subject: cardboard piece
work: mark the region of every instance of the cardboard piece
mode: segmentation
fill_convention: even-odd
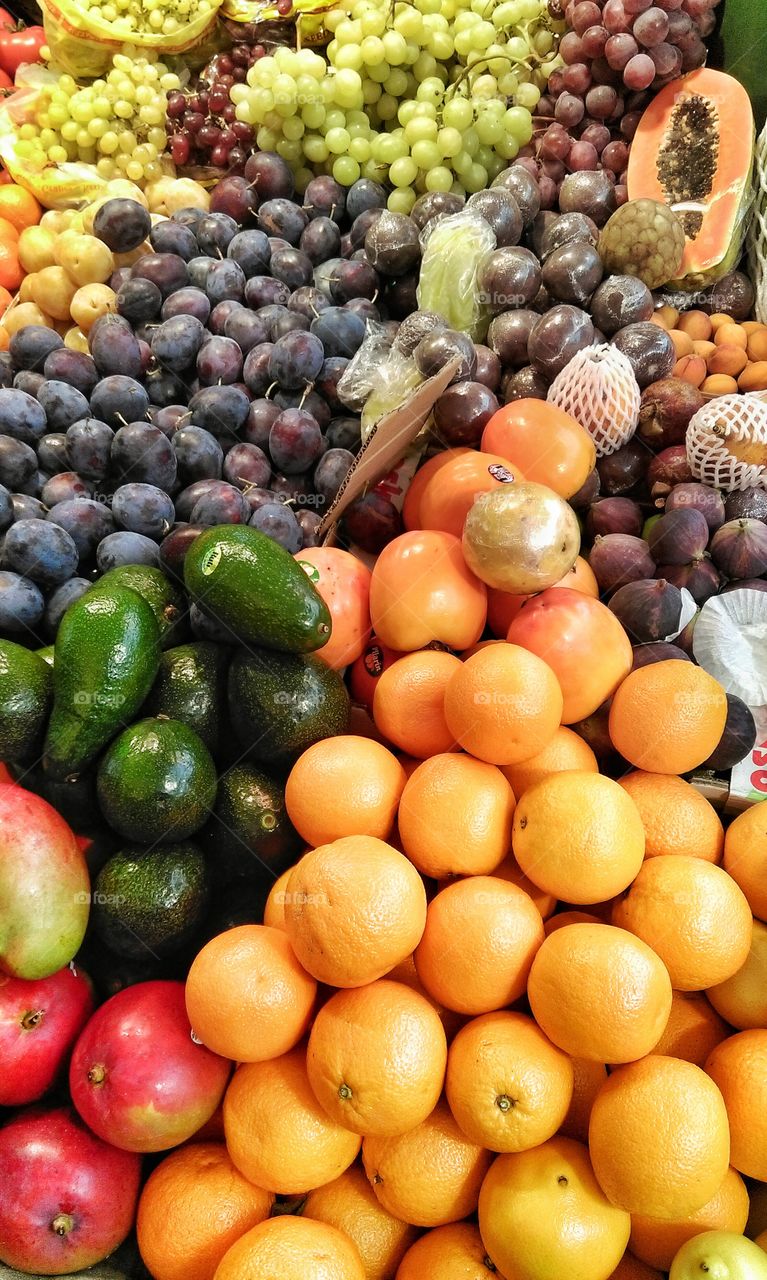
[[[326,545],[333,541],[336,527],[343,513],[352,501],[387,473],[404,454],[427,421],[437,400],[450,384],[460,362],[458,357],[454,357],[439,372],[423,382],[400,407],[383,416],[375,426],[352,466],[335,500],[324,516],[318,530],[321,541]]]

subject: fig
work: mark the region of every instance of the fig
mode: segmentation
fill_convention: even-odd
[[[730,579],[739,580],[761,577],[767,570],[767,526],[759,520],[745,518],[724,523],[713,537],[710,549],[712,558],[718,569]]]
[[[680,623],[683,601],[681,590],[664,579],[649,578],[625,584],[615,592],[608,603],[610,610],[617,616],[633,643],[646,643],[663,640],[670,636],[675,636]]]
[[[760,488],[750,488],[745,490],[733,492],[728,495],[724,504],[725,520],[731,520],[745,518],[757,519],[767,523],[767,491]]]
[[[610,699],[589,716],[580,721],[571,723],[568,727],[585,741],[591,748],[602,766],[607,762],[617,759],[609,733],[609,712],[612,699]]]
[[[725,521],[725,504],[719,491],[708,485],[698,482],[687,482],[674,486],[667,498],[664,507],[665,513],[681,509],[693,509],[698,511],[705,517],[710,532],[715,532]]]
[[[675,644],[679,647],[694,661],[693,646],[694,631],[700,612],[699,608],[691,619],[674,639]]]
[[[655,567],[648,545],[644,540],[634,535],[622,533],[610,533],[604,536],[597,536],[588,558],[588,562],[597,580],[601,593],[609,593],[628,583],[651,577],[654,573]]]
[[[648,456],[646,446],[636,439],[631,439],[614,453],[600,457],[597,464],[602,489],[607,496],[618,496],[631,492],[641,484],[647,472]]]
[[[733,581],[721,588],[720,594],[726,594],[735,590],[746,590],[767,591],[767,580],[761,578]]]
[[[641,398],[637,435],[652,449],[661,450],[670,446],[683,444],[690,419],[706,402],[699,389],[678,377],[666,377],[652,383],[643,390]]]
[[[569,505],[551,489],[539,484],[524,482],[501,487],[481,494],[469,510],[463,530],[463,550],[468,568],[489,586],[515,594],[529,594],[557,584],[573,565],[580,548],[580,533],[577,518]]]
[[[697,509],[683,507],[671,511],[664,515],[655,523],[648,536],[649,549],[656,563],[676,565],[685,565],[705,550],[709,537],[709,528],[705,518]]]
[[[589,474],[581,487],[569,500],[571,506],[576,510],[581,511],[590,506],[598,496],[600,491],[600,477],[596,466]]]
[[[640,388],[644,389],[658,380],[667,378],[671,373],[676,362],[676,355],[673,342],[666,331],[649,320],[628,325],[617,331],[612,340],[612,345],[616,346],[629,360]]]
[[[684,444],[666,448],[652,458],[647,469],[647,483],[652,497],[666,497],[673,487],[679,484],[693,481],[694,477],[690,468]]]
[[[685,588],[689,591],[699,608],[705,601],[718,593],[721,583],[720,575],[708,556],[696,556],[690,563],[682,565],[671,564],[659,565],[656,571],[656,577],[665,579],[680,588]]]
[[[613,497],[599,500],[590,506],[586,521],[586,532],[592,537],[614,534],[630,534],[638,537],[641,533],[643,521],[640,505],[632,499],[623,497]]]
[[[676,660],[691,661],[687,653],[671,642],[658,641],[635,646],[632,671],[658,661]]]
[[[756,741],[756,726],[754,718],[748,706],[737,696],[727,692],[727,717],[724,730],[717,746],[700,768],[720,771],[730,769],[748,755]]]

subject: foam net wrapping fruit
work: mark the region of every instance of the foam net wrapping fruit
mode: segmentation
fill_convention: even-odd
[[[755,194],[749,222],[748,241],[749,273],[755,289],[754,314],[757,320],[762,323],[767,323],[767,123],[756,142],[754,165],[754,178]]]
[[[697,480],[728,492],[756,487],[767,488],[767,398],[763,392],[750,394],[719,396],[709,401],[689,421],[686,438],[686,451],[691,471]]]
[[[579,351],[555,378],[548,391],[547,399],[575,419],[592,436],[599,456],[614,453],[632,437],[637,427],[641,396],[639,386],[628,358],[611,344],[598,344]]]

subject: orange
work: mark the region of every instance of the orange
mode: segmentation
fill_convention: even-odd
[[[605,1280],[623,1255],[629,1238],[630,1220],[628,1213],[610,1203],[597,1183],[586,1146],[567,1138],[556,1137],[527,1152],[499,1155],[483,1183],[479,1204],[479,1229],[490,1258],[507,1280]]]
[[[672,995],[670,977],[662,962],[649,947],[629,933],[605,924],[581,923],[555,930],[546,939],[534,959],[528,982],[528,997],[533,1014],[547,1036],[566,1053],[603,1063],[628,1063],[652,1051],[669,1018]]]
[[[369,640],[360,656],[351,664],[349,674],[349,687],[353,702],[362,705],[372,712],[374,693],[378,680],[386,669],[403,655],[382,644],[374,634]]]
[[[463,1222],[436,1228],[423,1235],[407,1251],[396,1273],[395,1280],[443,1280],[503,1280],[487,1256],[478,1228],[471,1223]]]
[[[627,774],[619,783],[631,797],[639,811],[645,831],[645,858],[673,854],[695,856],[714,863],[721,862],[724,844],[724,833],[721,821],[713,806],[695,787],[674,775],[638,771]]]
[[[442,889],[429,904],[423,937],[415,951],[415,963],[419,978],[430,995],[444,1007],[469,1015],[489,1012],[507,1006],[524,995],[530,967],[544,937],[542,917],[533,902],[519,887],[495,877],[478,875],[457,881]]]
[[[395,747],[421,759],[456,749],[454,737],[447,724],[444,711],[445,689],[451,678],[461,667],[460,659],[451,654],[431,649],[405,655],[385,670],[376,683],[373,705],[373,717],[380,732]]]
[[[364,1135],[394,1136],[410,1130],[427,1118],[439,1099],[444,1081],[447,1058],[447,1041],[438,1013],[426,998],[399,982],[383,979],[364,987],[338,992],[318,1011],[307,1047],[307,1074],[315,1096],[330,1117],[345,1128]]]
[[[454,1011],[446,1009],[433,998],[423,985],[418,975],[415,963],[414,956],[410,955],[387,974],[387,980],[403,984],[427,1000],[436,1011],[445,1030],[448,1042],[452,1039],[457,1031],[463,1024],[465,1019]]]
[[[421,528],[420,517],[420,502],[424,491],[431,478],[440,470],[451,463],[454,458],[474,451],[467,448],[444,449],[423,463],[416,472],[406,492],[402,512],[403,523],[406,530],[411,531]]]
[[[293,869],[291,866],[276,879],[269,892],[264,908],[263,924],[274,928],[285,929],[284,908],[288,880]]]
[[[533,784],[554,773],[571,770],[598,772],[598,763],[593,752],[586,742],[569,728],[561,725],[543,749],[528,759],[518,763],[502,767],[502,771],[509,781],[518,800]]]
[[[521,889],[531,898],[545,922],[557,908],[558,902],[556,897],[542,890],[523,874],[511,852],[493,872],[493,877],[505,880]]]
[[[285,928],[300,962],[317,980],[336,987],[359,987],[381,977],[414,951],[423,933],[426,916],[426,896],[422,880],[411,863],[402,853],[380,840],[367,836],[350,836],[308,852],[293,869],[286,889]]]
[[[477,1144],[471,1143],[459,1129],[445,1101],[440,1101],[425,1121],[405,1134],[393,1137],[367,1137],[363,1140],[362,1157],[366,1175],[378,1200],[388,1212],[403,1221],[419,1227],[441,1226],[467,1217],[476,1210],[481,1185],[493,1156]]]
[[[635,878],[643,862],[645,842],[641,818],[633,802],[615,781],[602,775],[578,770],[550,774],[525,792],[515,811],[512,841],[513,852],[522,870],[534,883],[563,900],[578,905],[599,903],[623,891]]]
[[[748,957],[752,934],[752,916],[746,897],[724,870],[698,858],[671,855],[646,861],[625,896],[613,906],[612,922],[634,933],[656,951],[668,968],[673,988],[680,990],[702,990],[724,981],[739,970]]]
[[[486,586],[467,568],[460,539],[442,532],[420,530],[400,535],[383,548],[374,565],[371,584],[370,605],[373,629],[383,644],[403,653],[423,648],[435,641],[455,650],[464,650],[479,640],[485,627],[487,605]]]
[[[732,1150],[731,1163],[741,1173],[762,1182],[767,1182],[767,1029],[753,1029],[739,1032],[723,1041],[713,1049],[705,1064],[705,1070],[722,1092],[729,1120]]]
[[[589,1127],[589,1146],[595,1174],[609,1200],[633,1213],[672,1221],[699,1211],[717,1192],[728,1170],[730,1147],[727,1113],[721,1092],[700,1068],[683,1060],[652,1054],[639,1061],[614,1069],[594,1100]]]
[[[552,916],[545,922],[544,929],[546,936],[560,929],[574,924],[587,923],[596,924],[605,922],[598,915],[572,909],[559,912]]]
[[[664,1280],[663,1274],[656,1269],[649,1267],[634,1257],[631,1253],[627,1251],[608,1280]]]
[[[509,643],[520,646],[541,658],[554,672],[563,694],[562,721],[567,724],[575,723],[593,714],[613,693],[631,670],[633,653],[629,639],[617,618],[604,604],[581,591],[558,587],[552,587],[531,598],[512,621],[507,636]]]
[[[471,450],[441,467],[429,480],[421,493],[419,505],[419,524],[422,529],[437,529],[460,538],[469,509],[480,494],[498,489],[505,485],[525,478],[517,468],[511,468],[508,459],[495,453]]]
[[[702,1067],[712,1049],[731,1033],[727,1025],[712,1006],[703,992],[689,992],[673,991],[671,1010],[665,1029],[652,1051],[656,1054],[680,1058]]]
[[[528,480],[547,486],[566,499],[576,494],[596,465],[596,449],[592,438],[574,418],[553,404],[533,399],[519,399],[499,409],[485,426],[481,442],[482,449],[497,451],[523,470]]]
[[[729,1168],[720,1186],[712,1198],[697,1212],[672,1221],[665,1221],[640,1215],[632,1215],[631,1233],[629,1247],[638,1258],[651,1266],[667,1272],[677,1251],[688,1240],[705,1231],[721,1230],[742,1234],[746,1225],[749,1209],[749,1195],[742,1178],[733,1168]]]
[[[726,831],[724,849],[724,868],[745,893],[753,914],[761,920],[767,921],[767,816],[761,804],[754,804],[736,817]]]
[[[331,1226],[343,1232],[353,1241],[360,1253],[366,1280],[389,1280],[417,1236],[415,1228],[396,1219],[379,1204],[361,1167],[355,1164],[333,1181],[311,1192],[302,1208],[302,1216]]]
[[[233,1165],[222,1142],[204,1142],[185,1146],[171,1153],[155,1168],[145,1185],[139,1201],[136,1227],[139,1250],[146,1266],[156,1280],[208,1280],[231,1245],[247,1231],[269,1217],[274,1195],[248,1182]]]
[[[512,821],[515,802],[511,788],[497,767],[463,754],[445,753],[427,759],[415,769],[405,785],[400,803],[398,825],[403,847],[410,860],[425,875],[439,880],[451,875],[489,874],[501,863],[510,850]]]
[[[564,1121],[560,1128],[561,1135],[572,1138],[584,1143],[588,1142],[588,1127],[591,1111],[595,1097],[607,1077],[606,1065],[581,1058],[572,1058],[573,1076],[573,1093],[570,1106]]]
[[[355,555],[336,547],[311,547],[298,552],[295,557],[326,604],[331,615],[332,629],[330,638],[315,654],[334,669],[341,669],[353,662],[361,655],[370,637],[371,630],[369,600],[371,572]]]
[[[19,239],[19,231],[14,224],[3,217],[0,217],[0,240],[12,243],[16,243]]]
[[[0,285],[14,293],[19,287],[24,276],[24,272],[19,262],[17,241],[7,240],[0,240]]]
[[[314,1006],[317,984],[301,966],[284,932],[264,925],[243,925],[219,934],[208,942],[197,955],[189,971],[185,991],[187,1012],[195,1034],[214,1052],[238,1062],[254,1062],[276,1057],[289,1051],[306,1032]]]
[[[283,1280],[367,1280],[358,1248],[346,1234],[329,1225],[306,1218],[281,1215],[261,1224],[241,1237],[228,1251],[215,1273],[214,1280],[269,1280],[273,1277]]]
[[[454,1117],[464,1134],[472,1141],[498,1152],[527,1151],[554,1136],[567,1115],[573,1093],[573,1069],[571,1060],[551,1043],[531,1018],[515,1012],[494,1012],[474,1019],[459,1031],[450,1047],[446,1081],[446,1096]]]
[[[227,1147],[234,1165],[249,1181],[284,1195],[299,1195],[336,1178],[355,1160],[360,1148],[360,1138],[331,1119],[319,1105],[309,1084],[303,1047],[298,1047],[282,1057],[265,1062],[245,1064],[236,1070],[224,1098],[224,1125]]]
[[[13,296],[9,291],[9,290],[0,286],[0,315],[4,314],[7,309],[13,303]]]
[[[11,223],[20,232],[27,227],[35,225],[40,222],[43,211],[42,207],[31,193],[19,186],[14,184],[0,187],[0,217]]]
[[[513,644],[498,643],[481,650],[465,662],[449,681],[445,693],[445,717],[451,732],[462,747],[476,757],[495,765],[511,765],[535,755],[549,743],[559,727],[562,713],[562,693],[554,673],[540,658]]]
[[[707,996],[714,1008],[726,1021],[739,1030],[767,1028],[767,925],[754,918],[750,952],[743,966],[731,977],[722,983],[708,989]]]
[[[381,744],[368,738],[351,735],[339,735],[316,742],[301,755],[290,772],[285,787],[285,800],[288,817],[307,844],[318,846],[346,836],[372,836],[384,840],[391,833],[406,775],[396,757]]]
[[[658,773],[679,774],[689,772],[708,758],[720,741],[726,723],[727,701],[723,687],[704,670],[692,663],[679,660],[667,660],[647,665],[631,672],[615,692],[609,714],[609,733],[615,749],[636,768]]]

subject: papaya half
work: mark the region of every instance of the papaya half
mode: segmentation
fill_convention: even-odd
[[[687,241],[678,279],[668,286],[689,290],[703,288],[733,269],[741,256],[751,195],[754,145],[754,118],[748,93],[732,75],[702,67],[666,85],[644,112],[631,145],[627,181],[629,199],[651,198],[670,206],[682,221]]]

